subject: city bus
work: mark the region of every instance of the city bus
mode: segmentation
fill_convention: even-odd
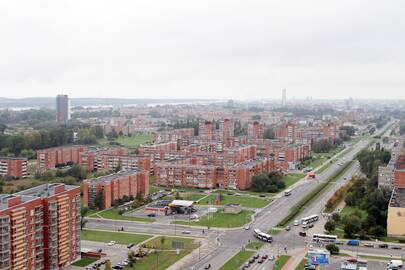
[[[271,243],[273,241],[272,236],[263,232],[262,232],[258,229],[254,229],[254,236],[260,240]]]
[[[292,190],[290,189],[288,189],[284,191],[284,195],[286,196],[290,196],[292,192]]]
[[[337,236],[335,235],[316,234],[315,234],[313,234],[312,241],[314,242],[331,243],[336,243],[337,239]]]
[[[318,221],[319,217],[318,215],[312,215],[301,219],[301,223],[302,225],[306,225],[312,223],[316,221]]]

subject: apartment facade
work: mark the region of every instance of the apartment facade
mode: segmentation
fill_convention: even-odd
[[[54,168],[59,164],[66,164],[71,162],[74,163],[79,163],[81,153],[88,151],[88,146],[78,145],[74,146],[66,146],[56,147],[38,150],[36,152],[36,169],[42,171]]]
[[[0,175],[3,176],[17,178],[24,178],[28,176],[28,160],[24,158],[18,158],[0,157]]]
[[[0,269],[5,270],[20,269],[35,270],[56,270],[69,265],[79,257],[80,251],[80,187],[61,184],[45,184],[14,194],[6,194],[0,195]]]
[[[83,181],[82,188],[83,196],[82,201],[84,207],[96,207],[95,199],[98,193],[102,189],[103,201],[103,209],[111,207],[117,200],[121,199],[125,196],[129,197],[132,196],[136,196],[139,192],[145,196],[149,194],[149,171],[130,170],[132,171],[123,171],[113,174]]]

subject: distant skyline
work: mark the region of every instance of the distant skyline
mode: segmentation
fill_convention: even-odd
[[[287,98],[342,99],[351,97],[355,99],[405,99],[405,19],[405,2],[400,0],[384,1],[361,0],[357,1],[242,1],[236,0],[212,1],[122,1],[118,3],[113,1],[33,1],[23,0],[19,1],[4,1],[0,3],[0,32],[2,39],[0,46],[0,97],[54,97],[58,94],[68,94],[70,98],[87,97],[110,98],[193,98],[250,100],[259,99],[281,99],[282,88],[287,88]]]

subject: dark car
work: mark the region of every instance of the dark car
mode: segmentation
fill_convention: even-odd
[[[255,254],[257,255],[254,255],[254,258],[255,260],[259,258],[260,257],[259,254]]]
[[[380,243],[379,248],[388,248],[388,244],[381,244]]]
[[[117,270],[121,270],[124,268],[122,266],[116,265],[117,266],[113,266],[112,268]]]
[[[397,250],[401,250],[401,247],[399,246],[392,246],[389,248]]]
[[[306,232],[299,232],[299,236],[306,237],[307,233],[306,235]]]
[[[103,249],[102,250],[101,248],[97,250],[98,253],[102,253]]]
[[[313,228],[314,226],[314,224],[310,224],[309,223],[308,228]]]
[[[209,264],[205,266],[204,269],[210,269],[211,268],[211,264]]]
[[[261,264],[265,261],[263,259],[259,259],[258,262],[260,264]]]
[[[252,257],[249,261],[249,264],[253,264],[255,261],[254,257],[253,259]]]
[[[151,213],[146,216],[150,217],[156,217],[156,214],[155,213]]]
[[[268,257],[268,255],[263,255],[262,258],[264,260],[266,260]]]
[[[128,250],[129,249],[133,247],[134,245],[135,244],[131,243],[127,245]]]

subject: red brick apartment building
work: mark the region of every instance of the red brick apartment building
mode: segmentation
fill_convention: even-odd
[[[95,207],[95,198],[99,190],[103,190],[104,203],[103,208],[110,208],[116,200],[121,199],[125,196],[136,196],[136,194],[141,193],[145,196],[149,194],[149,171],[140,171],[135,170],[131,171],[123,171],[118,173],[91,179],[85,180],[82,185],[83,199],[83,207]]]
[[[290,123],[288,123],[284,125],[275,130],[275,137],[278,138],[287,140],[289,142],[295,142],[298,136],[298,129],[296,124]]]
[[[37,169],[43,171],[49,169],[55,168],[59,164],[66,164],[70,162],[77,163],[79,162],[80,154],[88,151],[88,147],[79,145],[77,146],[64,146],[45,149],[40,150],[36,151],[36,155],[37,159],[36,164]]]
[[[160,143],[148,145],[140,145],[138,149],[139,151],[139,155],[143,156],[152,154],[156,152],[165,151],[177,151],[177,142],[163,142],[165,143]]]
[[[181,129],[177,129],[155,133],[153,135],[153,139],[154,143],[160,143],[165,142],[176,141],[185,138],[189,138],[194,137],[194,128],[183,128]]]
[[[248,123],[248,138],[255,139],[263,139],[264,135],[264,128],[262,124],[257,121],[253,121],[255,122]]]
[[[15,178],[23,178],[28,176],[28,163],[27,159],[23,158],[0,157],[0,175],[3,176],[7,176]]]
[[[393,183],[395,188],[405,188],[405,153],[403,153],[403,154],[399,156],[395,165],[394,179],[394,183]]]
[[[129,152],[127,148],[121,147],[117,147],[103,148],[97,147],[89,150],[89,151],[81,153],[79,159],[79,164],[86,167],[90,170],[95,171],[100,171],[107,172],[116,170],[117,168],[120,170],[137,170],[135,169],[150,171],[151,167],[151,161],[149,156],[145,157],[141,156],[129,156]]]
[[[246,189],[250,187],[251,183],[251,176],[264,172],[269,173],[274,170],[274,163],[269,159],[262,159],[260,160],[256,160],[246,161],[236,164],[228,166],[200,165],[171,163],[159,163],[155,165],[155,184],[160,186],[179,187],[210,188],[214,188],[218,187],[236,189]]]
[[[61,184],[45,184],[14,194],[0,194],[0,269],[5,270],[19,269],[36,270],[55,270],[60,269],[68,265],[77,259],[80,253],[80,187]]]
[[[204,121],[199,123],[199,137],[203,139],[209,140],[213,140],[215,136],[215,125],[210,121]]]

